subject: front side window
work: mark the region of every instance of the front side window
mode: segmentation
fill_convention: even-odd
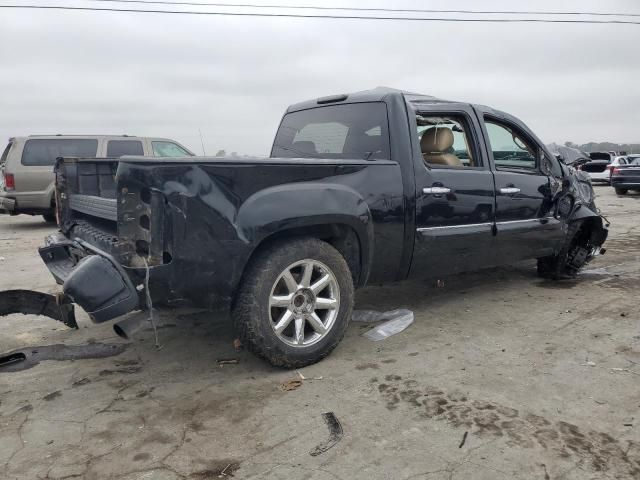
[[[390,159],[390,154],[387,113],[385,104],[380,102],[324,106],[286,114],[276,135],[271,157],[301,158],[364,159]]]
[[[58,139],[31,139],[27,140],[24,147],[21,161],[23,165],[34,166],[53,166],[57,157],[95,157],[97,153],[97,149],[98,143],[96,139],[70,139],[60,138]]]
[[[152,143],[153,155],[157,157],[180,157],[193,156],[184,149],[178,145],[172,142],[162,141],[153,141]]]
[[[466,122],[461,115],[442,115],[432,116],[416,115],[417,133],[423,158],[426,164],[431,167],[445,167],[460,168],[481,167],[481,163],[470,147],[471,143]]]
[[[121,156],[128,155],[144,155],[144,151],[143,149],[142,142],[137,140],[109,140],[107,146],[107,157],[117,158]]]
[[[495,165],[499,169],[520,169],[535,170],[537,165],[536,156],[537,148],[521,134],[513,129],[509,126],[499,123],[493,120],[487,119],[485,125],[487,131]]]

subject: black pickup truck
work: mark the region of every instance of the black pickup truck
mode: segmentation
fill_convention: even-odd
[[[354,288],[418,277],[434,277],[537,258],[539,275],[552,278],[571,277],[600,251],[608,229],[595,207],[593,189],[587,176],[559,162],[523,123],[508,114],[483,106],[456,102],[384,88],[316,99],[290,106],[281,121],[269,159],[206,158],[170,159],[123,157],[118,160],[59,158],[56,170],[59,233],[48,238],[39,253],[68,297],[85,309],[96,323],[157,303],[189,302],[211,309],[226,305],[244,344],[275,365],[297,367],[315,362],[327,355],[342,338],[352,313]]]

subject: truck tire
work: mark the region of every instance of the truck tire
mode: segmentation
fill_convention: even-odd
[[[327,243],[314,238],[303,238],[292,240],[275,242],[269,245],[252,260],[245,271],[232,308],[234,326],[241,340],[251,351],[265,359],[275,366],[297,368],[316,363],[330,353],[343,338],[352,314],[354,291],[352,276],[346,261],[338,251]]]
[[[628,190],[624,188],[616,187],[615,186],[615,191],[617,195],[626,195]]]
[[[49,212],[42,215],[43,219],[48,223],[56,223],[57,221],[56,216],[54,212]]]
[[[557,280],[575,278],[579,270],[587,263],[590,252],[590,247],[587,235],[590,233],[582,228],[583,224],[581,221],[575,221],[570,224],[564,243],[558,254],[537,259],[537,272],[539,277]]]

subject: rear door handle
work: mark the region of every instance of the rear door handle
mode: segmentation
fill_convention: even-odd
[[[426,194],[432,194],[437,195],[446,194],[451,192],[451,189],[446,187],[439,186],[435,186],[433,187],[429,187],[423,188],[423,193]]]
[[[500,193],[503,194],[515,194],[520,193],[521,190],[519,188],[515,187],[506,187],[504,188],[500,188]]]

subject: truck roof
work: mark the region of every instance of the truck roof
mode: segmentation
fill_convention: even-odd
[[[9,141],[33,139],[56,139],[61,138],[82,139],[86,138],[93,139],[113,139],[138,140],[149,139],[153,141],[161,141],[176,142],[176,141],[168,138],[160,137],[136,136],[135,135],[117,134],[113,135],[109,134],[78,134],[80,135],[72,134],[41,134],[39,135],[17,136],[9,137]]]
[[[377,87],[372,89],[349,93],[322,97],[301,102],[292,105],[288,107],[287,112],[302,110],[316,107],[319,105],[344,102],[348,103],[369,102],[382,101],[395,96],[400,97],[405,96],[414,101],[426,101],[438,103],[452,103],[451,101],[440,99],[436,97],[388,87]]]
[[[369,102],[384,101],[392,97],[402,97],[411,102],[437,104],[462,103],[472,105],[471,103],[444,99],[433,96],[412,92],[404,90],[381,86],[372,89],[317,98],[297,103],[288,107],[287,113],[316,107],[320,105],[340,103],[348,103]],[[495,112],[506,116],[510,115],[490,107],[478,105],[486,110],[491,110]]]

